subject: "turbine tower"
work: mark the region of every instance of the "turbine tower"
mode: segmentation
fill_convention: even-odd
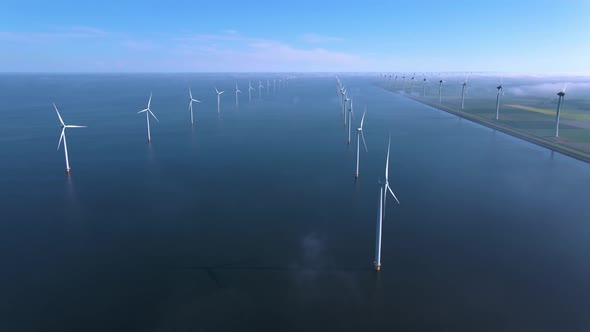
[[[266,84],[267,92],[267,96],[268,96],[270,92],[269,93],[270,87],[270,83],[268,79],[267,82],[267,86]]]
[[[497,90],[496,109],[496,120],[499,120],[500,101],[500,95],[504,95],[503,91],[502,78],[501,76],[500,80],[500,84],[501,85],[497,86]]]
[[[380,192],[379,199],[379,206],[377,223],[376,232],[376,240],[375,257],[374,264],[376,271],[381,271],[381,253],[382,231],[382,224],[385,217],[386,198],[389,191],[398,204],[400,204],[399,201],[392,190],[389,185],[388,178],[388,174],[390,146],[391,136],[390,136],[389,140],[386,163],[385,174],[385,182],[383,183],[379,181]]]
[[[194,123],[193,118],[193,105],[192,107],[193,102],[201,103],[200,102],[200,101],[193,98],[192,93],[190,87],[189,89],[189,99],[190,97],[189,104],[190,115],[191,125],[195,124]]]
[[[397,81],[398,75],[395,75],[394,82],[395,88],[393,89],[397,90]]]
[[[66,164],[66,173],[69,174],[70,172],[70,168],[68,155],[66,137],[65,132],[66,128],[84,128],[87,126],[71,125],[66,125],[61,117],[59,112],[54,102],[53,105],[58,116],[61,126],[62,129],[58,144],[57,150],[59,150],[60,145],[62,141],[63,140],[65,160]]]
[[[145,112],[146,113],[147,131],[148,143],[151,143],[150,125],[149,118],[151,114],[159,123],[159,121],[157,118],[152,112],[150,108],[152,96],[152,93],[150,93],[150,96],[148,101],[147,108],[138,112],[138,114]]]
[[[259,99],[261,99],[261,89],[263,88],[263,84],[262,86],[261,81],[259,81],[259,87],[258,85],[259,95]]]
[[[359,175],[359,165],[360,145],[360,139],[362,138],[366,152],[368,152],[363,132],[363,127],[364,119],[366,112],[366,107],[365,105],[365,110],[363,113],[361,120],[360,126],[357,130],[357,155],[356,166],[355,179],[358,179]]]
[[[556,138],[559,137],[559,124],[561,107],[564,101],[566,87],[564,84],[563,90],[556,94],[559,96],[557,109],[556,116],[556,121],[555,136]]]
[[[415,72],[414,74],[411,78],[411,87],[410,85],[411,90],[411,94],[413,94],[413,84],[415,77],[414,78]]]
[[[219,116],[220,113],[220,95],[224,93],[224,91],[219,91],[215,86],[215,90],[217,94],[217,102],[218,100],[217,107],[218,105],[217,110]]]
[[[347,121],[346,110],[347,108],[346,109],[347,102],[351,99],[346,95],[345,94],[344,105],[344,127],[346,127]]]

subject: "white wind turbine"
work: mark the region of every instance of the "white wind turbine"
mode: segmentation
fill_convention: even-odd
[[[363,127],[364,119],[366,112],[366,107],[365,105],[365,110],[363,113],[361,120],[360,126],[357,130],[357,153],[356,168],[355,179],[358,179],[359,175],[359,166],[360,146],[360,141],[361,137],[366,151],[367,153],[368,151],[363,132]]]
[[[559,137],[559,127],[560,115],[561,107],[564,101],[565,93],[566,89],[566,85],[564,84],[562,91],[560,91],[557,95],[559,96],[557,109],[556,116],[556,121],[555,136],[556,138]]]
[[[444,82],[445,84],[445,81],[441,79],[439,81],[439,104],[442,104],[442,88]]]
[[[376,270],[379,271],[381,270],[381,253],[382,231],[382,223],[385,216],[386,198],[389,191],[398,204],[400,204],[399,201],[393,192],[389,185],[388,178],[388,172],[391,135],[390,135],[387,154],[385,173],[385,183],[379,182],[380,192],[379,199],[378,220],[377,218],[376,237],[375,258],[374,265]]]
[[[270,92],[269,93],[270,89],[270,83],[268,79],[267,82],[267,86],[266,84],[267,92],[267,96],[268,96]]]
[[[411,78],[411,81],[410,86],[411,94],[413,94],[413,84],[415,77],[414,78],[415,74],[415,72]]]
[[[189,99],[189,104],[190,116],[191,124],[192,126],[194,122],[193,119],[193,105],[192,107],[193,102],[201,103],[200,102],[200,101],[193,98],[192,93],[190,87],[189,90],[189,95],[190,101]]]
[[[276,79],[273,79],[273,94],[276,95]]]
[[[465,92],[467,84],[467,82],[469,77],[467,76],[465,80],[461,83],[462,87],[461,98],[461,110],[465,109],[464,108],[464,100]]]
[[[259,99],[261,99],[261,93],[263,86],[261,83],[261,81],[259,81],[259,87],[258,85],[259,93]]]
[[[394,90],[395,88],[397,91],[397,81],[398,75],[395,75],[394,82],[395,86]]]
[[[236,99],[236,109],[237,109],[239,104],[238,97],[238,93],[242,93],[241,90],[238,89],[238,86],[236,81],[235,97]]]
[[[497,86],[497,91],[496,110],[496,120],[499,120],[500,101],[500,95],[504,96],[502,81],[502,77],[500,77],[500,84],[501,85]]]
[[[249,103],[251,103],[251,91],[254,90],[255,90],[251,85],[251,81],[249,81],[249,86],[248,90],[249,96]]]
[[[150,128],[149,116],[152,115],[159,123],[159,121],[156,116],[152,113],[150,107],[151,103],[152,93],[150,93],[150,96],[148,101],[147,108],[138,112],[138,114],[145,112],[146,113],[147,129],[148,143],[152,142],[151,141]]]
[[[54,102],[53,105],[55,109],[59,119],[62,129],[57,149],[59,150],[60,145],[63,139],[64,146],[64,150],[66,166],[66,173],[70,174],[70,168],[68,155],[66,137],[65,132],[66,128],[84,128],[87,126],[71,125],[66,125],[61,117],[59,112]]]
[[[217,94],[217,99],[218,103],[217,103],[218,105],[217,110],[219,116],[220,113],[220,95],[224,93],[224,91],[218,91],[218,90],[215,86],[215,90]]]
[[[426,93],[425,87],[426,89],[426,83],[428,83],[428,81],[426,77],[424,75],[422,87],[423,89],[423,97],[425,97],[425,91]]]
[[[353,101],[351,97],[350,100],[350,104],[348,118],[349,116],[348,123],[348,143],[347,143],[349,146],[351,139],[351,135],[352,117],[354,116],[353,109]]]
[[[351,100],[350,99],[345,92],[344,106],[343,107],[344,123],[344,127],[346,127],[347,121],[346,110],[347,102]]]
[[[402,92],[406,93],[405,92],[405,75],[403,75],[402,78]]]

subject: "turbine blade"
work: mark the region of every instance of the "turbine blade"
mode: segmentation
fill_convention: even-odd
[[[150,114],[159,122],[158,118],[150,111],[152,110],[148,110],[149,114]]]
[[[360,127],[362,131],[364,120],[364,119],[366,112],[366,107],[365,105],[365,109],[362,116],[361,121]]]
[[[65,134],[65,126],[62,130],[58,143],[57,150],[59,150],[61,142]]]
[[[55,109],[58,116],[60,122],[62,126],[66,126],[65,125],[62,118],[61,117],[59,112],[54,102],[53,105]]]
[[[150,97],[149,97],[147,109],[149,109],[151,104],[152,94],[150,91]]]
[[[71,125],[66,125],[65,128],[86,128],[87,126]]]
[[[148,111],[148,109],[143,109],[145,110],[142,110],[136,113],[138,113],[138,114]]]
[[[193,99],[191,90],[189,87],[189,94],[191,101]]]
[[[366,152],[368,152],[367,146],[366,143],[364,136],[364,133],[361,129],[361,136]]]
[[[201,103],[201,101],[194,99],[191,100],[194,102]]]
[[[392,190],[389,186],[388,183],[386,186],[388,190],[397,202],[397,203],[401,205],[399,201],[396,196]]]

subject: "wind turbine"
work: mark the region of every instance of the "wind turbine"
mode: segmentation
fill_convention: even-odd
[[[424,75],[423,82],[423,86],[422,84],[423,92],[423,97],[425,97],[425,87],[427,82],[428,82],[426,77]]]
[[[402,92],[406,93],[405,92],[405,75],[403,75],[402,78]]]
[[[189,96],[190,98],[189,103],[190,117],[191,121],[191,125],[193,125],[193,108],[192,106],[193,102],[201,103],[200,102],[200,101],[193,98],[192,93],[190,87],[189,90]]]
[[[261,99],[261,89],[263,88],[263,84],[262,86],[261,81],[259,81],[259,87],[258,85],[259,91],[259,99]]]
[[[388,178],[388,172],[391,135],[390,135],[387,154],[385,173],[385,182],[383,183],[379,181],[380,192],[379,203],[378,217],[377,221],[376,234],[376,238],[375,259],[374,264],[376,271],[381,271],[381,253],[382,231],[382,223],[385,216],[386,198],[389,191],[398,204],[400,204],[399,201],[393,192],[389,185]]]
[[[70,168],[68,155],[66,137],[65,132],[66,128],[84,128],[87,126],[71,125],[66,125],[61,117],[59,112],[54,102],[53,105],[55,109],[61,125],[62,130],[58,144],[57,150],[59,150],[60,145],[62,140],[63,140],[64,146],[64,150],[66,166],[66,173],[69,174],[70,172]]]
[[[557,138],[559,135],[559,125],[560,115],[561,105],[563,104],[565,95],[566,85],[564,84],[562,91],[560,91],[557,95],[559,96],[557,109],[556,118],[556,122],[555,137]]]
[[[215,90],[217,94],[218,108],[217,106],[218,116],[220,113],[220,95],[224,93],[224,91],[218,91],[218,90],[215,86]]]
[[[415,77],[414,78],[415,72],[414,74],[411,78],[411,94],[413,94],[413,84]]]
[[[445,84],[445,81],[441,79],[439,81],[439,104],[442,104],[442,88],[444,82]]]
[[[242,93],[241,90],[238,89],[238,86],[236,81],[235,99],[236,97],[236,109],[237,109],[239,104],[238,97],[238,93]]]
[[[145,112],[146,113],[147,129],[148,143],[152,142],[151,141],[150,128],[149,116],[152,115],[159,123],[159,121],[155,115],[152,112],[150,108],[151,103],[152,93],[150,93],[150,96],[148,101],[147,108],[138,112],[138,114]]]
[[[267,81],[267,86],[266,84],[267,92],[267,97],[269,95],[270,83],[268,79]]]
[[[461,98],[461,110],[465,109],[464,108],[464,99],[466,87],[467,86],[468,76],[464,79],[466,80],[461,83],[462,87]]]
[[[273,79],[273,94],[276,95],[276,79]]]
[[[501,94],[504,95],[503,91],[502,80],[502,76],[500,79],[500,84],[501,85],[497,86],[497,90],[496,109],[496,120],[500,119],[499,118],[500,100],[500,96]]]
[[[394,89],[397,89],[397,81],[398,75],[395,75],[394,81],[395,87]]]
[[[353,101],[351,97],[350,100],[349,116],[348,125],[348,143],[347,143],[349,146],[351,139],[351,135],[352,117],[354,116],[353,109]]]
[[[346,108],[347,102],[351,100],[347,95],[345,95],[344,104],[344,127],[346,127],[347,120],[345,119],[347,118],[346,115]]]
[[[363,127],[364,119],[366,112],[366,107],[365,105],[365,110],[363,113],[361,120],[360,126],[357,130],[357,155],[356,168],[355,179],[358,179],[359,175],[359,165],[360,145],[360,139],[362,138],[366,152],[368,152],[365,139],[364,140]]]
[[[249,103],[251,103],[251,91],[254,90],[255,90],[251,85],[251,81],[249,81],[249,86],[248,90],[249,96]]]

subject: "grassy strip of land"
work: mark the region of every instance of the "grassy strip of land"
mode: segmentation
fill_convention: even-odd
[[[472,114],[436,103],[431,102],[406,94],[403,95],[407,97],[423,104],[436,108],[477,123],[500,131],[505,133],[525,140],[571,157],[585,162],[590,163],[590,153],[578,150],[558,143],[542,137],[532,135],[501,123],[488,119],[483,118]]]
[[[506,104],[504,106],[527,111],[539,113],[552,116],[555,116],[556,111],[553,109],[545,109],[515,104]],[[561,113],[561,118],[568,119],[580,121],[590,121],[590,116],[585,114],[577,114],[566,112],[565,111]]]

